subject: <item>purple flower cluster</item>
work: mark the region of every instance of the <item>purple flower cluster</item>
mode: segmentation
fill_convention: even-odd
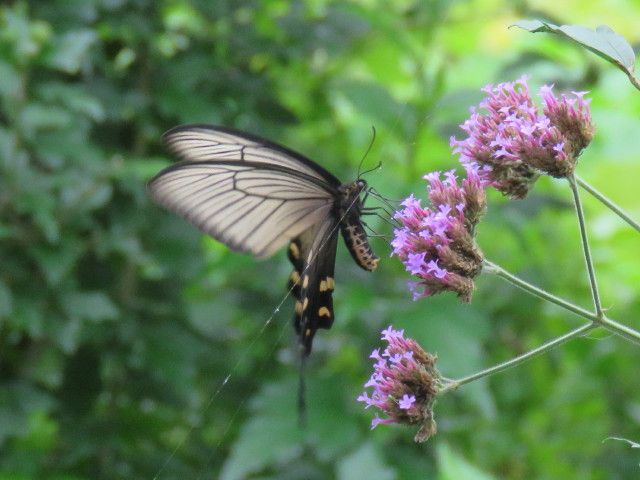
[[[415,299],[436,294],[445,291],[455,291],[463,301],[470,301],[473,285],[473,278],[480,272],[483,257],[474,240],[475,227],[485,209],[485,188],[488,183],[486,172],[471,164],[467,166],[467,176],[459,183],[454,171],[429,173],[423,177],[429,182],[428,193],[431,206],[422,208],[420,200],[411,195],[401,203],[403,208],[393,216],[403,226],[394,230],[394,238],[391,243],[393,250],[392,255],[398,255],[408,272],[418,277],[420,281],[410,283]]]
[[[593,137],[595,129],[592,120],[589,105],[591,99],[584,99],[585,92],[572,92],[574,99],[562,94],[560,99],[553,94],[551,86],[543,85],[539,91],[543,101],[543,112],[551,123],[564,137],[561,148],[567,156],[567,162],[571,163],[571,169],[569,173],[573,172],[577,158],[588,145]],[[567,176],[565,175],[553,175],[557,176]]]
[[[366,408],[373,406],[383,411],[387,418],[373,418],[372,429],[380,424],[399,423],[422,426],[416,436],[416,441],[424,441],[436,432],[436,425],[433,419],[433,405],[441,382],[440,377],[435,367],[436,357],[423,350],[413,339],[405,338],[403,330],[395,330],[390,326],[382,332],[382,339],[389,343],[381,354],[379,349],[374,350],[370,357],[374,360],[374,372],[364,388],[374,388],[370,397],[366,391],[356,399],[366,404]]]
[[[496,86],[488,85],[482,89],[488,96],[478,105],[483,112],[471,108],[471,116],[460,126],[469,136],[461,141],[451,137],[451,145],[460,158],[461,163],[466,166],[475,164],[488,167],[493,186],[512,198],[524,198],[540,172],[556,177],[567,177],[573,173],[578,156],[591,140],[594,132],[588,102],[583,97],[584,93],[573,93],[575,99],[562,94],[560,98],[553,95],[552,87],[543,86],[540,91],[543,101],[543,112],[539,111],[530,96],[526,78],[522,78],[512,83],[501,83]]]

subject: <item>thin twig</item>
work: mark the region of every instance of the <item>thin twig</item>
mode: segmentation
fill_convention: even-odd
[[[575,175],[576,182],[585,190],[615,213],[637,231],[640,232],[640,224],[634,220],[620,207],[607,197],[581,178]]]
[[[592,297],[597,317],[602,319],[603,313],[598,288],[591,254],[586,231],[584,214],[575,178],[570,175],[567,179],[572,190],[579,227],[582,246],[591,289]]]
[[[561,336],[547,342],[538,347],[516,357],[489,368],[462,378],[457,380],[453,380],[437,393],[440,395],[483,377],[491,375],[500,372],[524,362],[533,357],[541,354],[576,337],[580,336],[598,327],[594,322],[590,322],[579,327]]]
[[[485,259],[483,263],[483,271],[494,274],[498,276],[517,287],[533,295],[557,305],[577,315],[589,320],[597,326],[600,326],[640,346],[640,332],[637,331],[610,318],[603,314],[600,317],[596,314],[580,307],[546,291],[514,275],[498,265],[490,261]]]
[[[608,330],[640,346],[640,332],[637,331],[610,318],[605,315],[597,322],[602,326]]]
[[[593,320],[595,317],[593,313],[587,310],[573,304],[555,295],[520,278],[494,263],[485,259],[483,263],[483,271],[492,273],[506,280],[517,287],[544,300],[551,302],[588,320]]]

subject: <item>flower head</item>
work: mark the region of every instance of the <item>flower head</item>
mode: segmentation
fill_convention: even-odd
[[[462,165],[478,164],[487,167],[493,186],[512,198],[524,198],[541,172],[556,177],[566,177],[574,171],[578,156],[591,140],[594,132],[588,102],[583,97],[584,93],[574,93],[575,99],[564,95],[559,98],[553,95],[551,86],[543,86],[540,91],[543,101],[543,111],[539,111],[530,96],[526,78],[522,77],[512,83],[501,83],[496,86],[488,85],[482,89],[488,95],[479,105],[481,112],[472,107],[470,117],[460,126],[468,135],[464,140],[450,139],[454,153],[459,153]]]
[[[420,281],[410,284],[415,299],[449,290],[456,292],[463,301],[469,302],[473,288],[473,279],[480,271],[483,257],[474,240],[475,228],[486,207],[485,188],[489,181],[486,176],[486,170],[470,164],[467,168],[467,177],[459,182],[453,171],[428,173],[424,178],[429,182],[428,193],[431,206],[423,208],[420,201],[412,195],[402,202],[402,209],[397,212],[394,217],[403,226],[394,230],[394,238],[391,244],[393,248],[393,255],[397,255],[404,264],[408,272],[418,277]]]
[[[436,425],[433,418],[433,404],[441,382],[439,374],[435,367],[436,357],[423,350],[413,339],[405,338],[403,330],[394,330],[391,326],[382,332],[382,337],[388,344],[381,354],[379,349],[374,350],[371,357],[375,361],[373,374],[364,387],[373,389],[370,397],[366,391],[358,397],[358,401],[365,403],[365,408],[375,407],[381,410],[388,417],[384,418],[377,417],[372,420],[372,429],[380,424],[401,423],[412,425],[420,425],[420,429],[415,437],[416,441],[425,441],[436,432]]]
[[[555,97],[552,91],[552,86],[543,85],[540,90],[540,95],[543,100],[543,112],[549,118],[551,125],[558,129],[564,138],[556,147],[571,159],[570,164],[572,173],[578,157],[584,148],[589,144],[593,137],[595,129],[592,122],[589,105],[590,99],[584,99],[585,92],[572,92],[574,98],[570,98],[566,94],[562,94],[560,98]]]

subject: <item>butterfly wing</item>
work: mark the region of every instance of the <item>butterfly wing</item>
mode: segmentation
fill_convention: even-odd
[[[286,147],[258,136],[226,127],[193,124],[175,127],[164,134],[163,138],[169,149],[182,161],[197,162],[214,160],[218,162],[253,162],[280,167],[299,172],[314,178],[324,184],[328,184],[335,188],[339,186],[341,182],[327,170],[304,156]]]
[[[314,225],[321,223],[331,215],[339,182],[333,175],[305,157],[286,148],[258,137],[224,128],[199,125],[176,127],[163,137],[169,147],[182,161],[163,170],[150,181],[149,190],[156,201],[189,221],[196,227],[235,250],[251,253],[258,257],[267,257]]]
[[[174,128],[165,134],[164,139],[168,147],[182,161],[163,170],[150,181],[149,190],[156,201],[189,221],[201,230],[236,250],[251,253],[258,257],[267,257],[290,241],[289,257],[295,267],[290,280],[296,303],[294,322],[306,356],[310,353],[314,334],[320,328],[330,328],[334,319],[332,296],[334,285],[334,271],[338,231],[341,223],[335,208],[345,194],[340,192],[340,181],[328,171],[305,157],[285,147],[253,135],[223,127],[200,125],[188,125]]]
[[[290,287],[296,300],[294,319],[294,325],[306,356],[310,353],[314,335],[319,328],[329,329],[333,325],[334,317],[332,295],[334,288],[334,270],[339,226],[337,219],[330,217],[323,222],[311,228],[292,240],[289,247],[288,256],[294,267],[290,280]]]

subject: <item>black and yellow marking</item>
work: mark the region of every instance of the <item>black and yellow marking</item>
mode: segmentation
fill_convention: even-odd
[[[321,292],[325,292],[329,291],[330,292],[334,290],[334,287],[335,283],[333,278],[331,277],[326,277],[320,281],[319,287],[319,291]]]
[[[296,243],[295,241],[292,241],[289,246],[289,251],[290,257],[296,260],[300,259],[300,251],[299,247]]]
[[[376,256],[369,245],[366,233],[359,219],[355,221],[350,222],[341,227],[343,237],[350,253],[355,262],[362,268],[369,271],[376,270],[380,258]]]
[[[335,259],[334,255],[324,256],[316,256],[308,238],[302,236],[291,241],[288,251],[288,257],[294,267],[289,279],[289,286],[296,301],[294,311],[294,325],[306,354],[310,352],[313,339],[317,330],[321,328],[329,329],[334,321],[332,294],[335,286],[333,275]],[[330,252],[335,252],[336,235],[331,240],[334,244]]]

